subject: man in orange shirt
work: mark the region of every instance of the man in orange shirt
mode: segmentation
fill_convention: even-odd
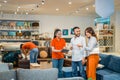
[[[26,42],[26,43],[20,45],[20,49],[22,50],[25,55],[29,53],[30,55],[30,63],[37,63],[38,52],[38,48],[37,47],[34,43],[30,42]]]
[[[61,30],[60,29],[56,29],[54,33],[54,37],[52,41],[51,40],[52,54],[52,60],[53,68],[58,68],[59,74],[58,72],[58,77],[61,78],[63,77],[62,70],[64,59],[63,60],[64,56],[64,53],[63,55],[62,49],[64,49],[66,45],[66,43],[64,39],[62,38],[61,37]]]

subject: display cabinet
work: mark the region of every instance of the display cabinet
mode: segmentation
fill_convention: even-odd
[[[114,50],[115,46],[114,43],[115,45],[115,39],[114,41],[115,37],[115,33],[114,35],[115,31],[114,33],[115,27],[114,25],[110,23],[110,18],[98,18],[98,21],[96,21],[96,28],[95,29],[98,39],[100,51],[101,52],[109,53],[114,52],[115,48]]]

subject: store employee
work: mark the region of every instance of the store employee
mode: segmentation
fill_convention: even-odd
[[[25,54],[29,53],[30,55],[30,63],[37,63],[38,52],[38,48],[37,47],[34,43],[30,42],[26,42],[26,43],[20,45],[20,48],[23,52]]]

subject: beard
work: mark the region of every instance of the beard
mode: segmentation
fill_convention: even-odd
[[[79,37],[81,35],[79,34],[75,34],[76,37]]]

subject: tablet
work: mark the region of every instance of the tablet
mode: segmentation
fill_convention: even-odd
[[[62,51],[60,52],[67,53],[68,53],[69,50],[67,49],[62,49]]]

